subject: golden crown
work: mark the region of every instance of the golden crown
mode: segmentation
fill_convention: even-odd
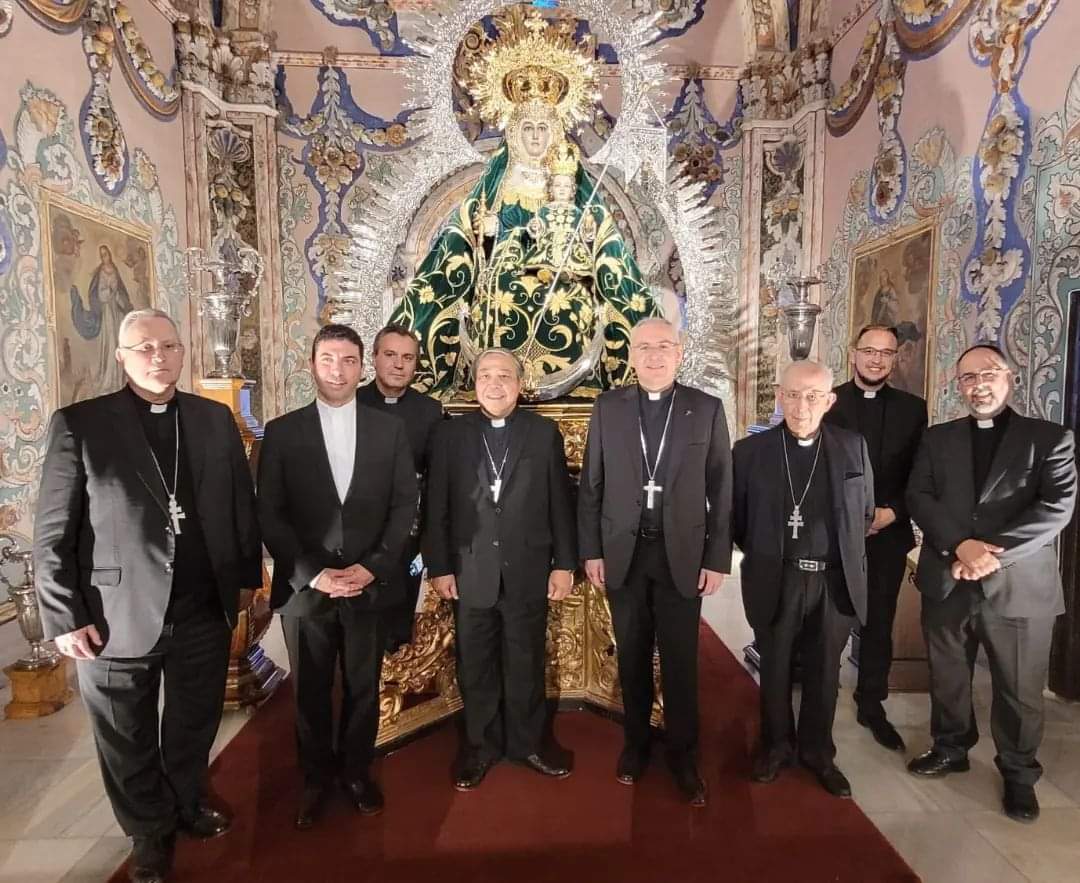
[[[545,158],[545,165],[550,175],[576,176],[579,165],[579,152],[577,147],[572,143],[564,141],[551,146]]]
[[[474,100],[483,119],[490,124],[505,130],[516,110],[528,103],[539,102],[551,108],[568,130],[592,117],[599,98],[598,78],[591,41],[573,42],[573,19],[560,18],[549,21],[543,18],[537,9],[514,6],[494,17],[498,34],[469,66],[465,86]]]

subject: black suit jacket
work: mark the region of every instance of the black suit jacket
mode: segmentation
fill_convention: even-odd
[[[357,403],[356,450],[352,480],[343,504],[337,495],[317,406],[313,403],[268,422],[260,454],[258,475],[259,517],[267,547],[274,560],[271,605],[284,615],[313,616],[327,614],[342,603],[378,610],[392,605],[404,598],[400,561],[416,510],[418,491],[412,456],[402,420]],[[358,562],[375,575],[376,581],[356,598],[332,599],[309,584],[324,568],[345,568]]]
[[[696,597],[701,568],[728,573],[731,561],[730,517],[732,492],[731,450],[723,403],[716,397],[678,383],[672,413],[662,514],[666,552],[674,584],[683,596]],[[640,443],[638,387],[634,385],[603,393],[595,402],[589,428],[578,498],[579,543],[583,559],[604,558],[607,589],[619,589],[628,578],[640,524],[644,478]]]
[[[773,621],[780,598],[783,566],[784,497],[789,491],[783,469],[783,423],[771,429],[739,440],[734,447],[734,475],[733,538],[745,555],[740,570],[745,611],[750,625],[755,629],[767,627]],[[825,423],[821,430],[847,599],[839,592],[833,597],[842,613],[855,614],[865,625],[867,604],[865,538],[874,516],[873,474],[865,442],[859,434]]]
[[[357,389],[357,401],[398,417],[404,422],[407,436],[414,461],[416,474],[425,475],[430,457],[430,446],[435,427],[446,417],[442,405],[438,400],[410,388],[406,389],[395,406],[387,406],[383,403],[384,397],[373,380]]]
[[[925,534],[916,575],[917,586],[926,598],[938,601],[948,596],[956,584],[951,574],[955,547],[965,539],[976,538],[1005,548],[999,558],[1003,567],[981,581],[982,590],[995,613],[1005,617],[1051,616],[1064,612],[1063,595],[1054,541],[1070,520],[1076,500],[1077,482],[1073,434],[1063,426],[1013,413],[995,454],[986,483],[977,494],[974,484],[971,424],[967,417],[928,428],[915,462],[907,496],[910,513]]]
[[[574,513],[562,434],[554,421],[520,408],[513,414],[499,503],[492,501],[481,427],[486,418],[478,411],[442,423],[436,430],[429,473],[425,524],[422,547],[429,577],[455,574],[461,604],[486,609],[498,601],[500,585],[522,598],[546,599],[548,576],[553,569],[575,570],[577,564]]]
[[[915,539],[906,502],[907,484],[922,435],[928,424],[927,407],[924,399],[885,384],[878,392],[884,407],[880,462],[874,465],[874,494],[876,507],[890,508],[896,513],[896,520],[876,536],[876,542],[887,542],[907,551],[914,547]],[[835,388],[836,402],[823,418],[825,422],[858,432],[857,402],[863,393],[852,380]]]
[[[175,540],[168,515],[168,502],[131,395],[123,390],[59,409],[50,422],[35,519],[34,551],[43,624],[47,639],[94,624],[105,643],[99,654],[112,657],[144,656],[160,638],[171,591]],[[186,516],[199,518],[225,616],[231,626],[236,622],[239,588],[260,586],[262,553],[250,470],[235,421],[228,407],[194,395],[176,392],[183,443],[193,482],[197,511]]]

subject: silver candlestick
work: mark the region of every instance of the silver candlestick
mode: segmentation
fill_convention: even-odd
[[[9,594],[15,604],[17,621],[24,637],[30,645],[30,654],[21,658],[14,664],[14,669],[22,671],[33,671],[54,666],[61,658],[59,653],[44,646],[44,632],[34,582],[33,553],[29,551],[18,551],[18,546],[14,539],[6,535],[0,535],[0,542],[7,542],[0,550],[0,580],[7,586]],[[21,565],[23,572],[22,582],[16,583],[5,577],[3,565]]]
[[[822,279],[814,276],[788,278],[782,282],[780,292],[787,290],[794,292],[786,303],[781,302],[780,309],[786,323],[789,345],[789,352],[792,360],[804,360],[809,356],[813,343],[817,317],[822,312],[822,307],[810,301],[809,290],[811,286],[821,284]]]
[[[187,248],[189,292],[198,299],[198,314],[204,321],[204,328],[214,360],[214,366],[206,375],[211,378],[243,378],[242,371],[233,368],[242,319],[251,315],[252,300],[262,279],[264,264],[262,257],[255,249],[245,245],[238,246],[233,240],[225,240],[220,246],[218,259],[208,259],[203,249],[196,247]],[[208,290],[202,291],[198,283],[200,273],[209,274],[214,280]]]

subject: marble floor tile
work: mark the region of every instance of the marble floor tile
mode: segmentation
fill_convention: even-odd
[[[78,860],[74,866],[58,879],[58,883],[104,883],[125,860],[130,852],[131,842],[128,838],[120,836],[111,836],[98,839],[90,850]]]
[[[34,839],[0,840],[0,883],[57,883],[83,859],[96,845],[98,841],[92,838],[68,839]],[[108,876],[97,878],[103,881]]]
[[[5,838],[22,837],[36,839],[63,837],[66,831],[103,798],[103,788],[96,759],[43,760],[6,759],[0,770],[0,790],[5,796],[0,806],[0,831]]]
[[[1044,805],[1039,819],[1031,825],[1014,822],[1001,813],[972,814],[966,817],[968,822],[1032,883],[1063,883],[1080,879],[1080,808],[1048,808]]]

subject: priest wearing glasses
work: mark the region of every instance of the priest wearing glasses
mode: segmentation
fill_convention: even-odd
[[[1043,771],[1036,757],[1043,730],[1043,700],[1054,621],[1065,609],[1055,541],[1072,517],[1077,491],[1073,433],[1060,425],[1019,415],[1008,406],[1015,377],[1002,352],[993,344],[976,344],[961,355],[955,373],[968,416],[932,427],[924,435],[907,490],[908,507],[925,536],[916,574],[916,584],[923,597],[922,624],[929,654],[932,748],[909,763],[912,774],[935,777],[969,770],[968,752],[978,741],[972,694],[973,667],[980,645],[988,657],[992,685],[991,732],[997,751],[995,762],[1004,780],[1003,810],[1012,820],[1032,822],[1040,815],[1034,786]]]
[[[650,719],[653,701],[653,645],[659,648],[665,719],[665,750],[676,785],[691,806],[705,806],[707,799],[706,783],[698,771],[698,637],[702,597],[716,592],[730,567],[731,456],[728,429],[721,400],[675,380],[684,350],[674,325],[660,318],[647,318],[635,325],[630,338],[630,362],[637,375],[637,384],[604,393],[596,401],[590,423],[579,492],[579,542],[589,581],[606,592],[612,613],[624,710],[624,745],[616,765],[616,780],[630,786],[642,776],[650,757]]]
[[[522,364],[506,349],[487,349],[472,364],[479,410],[438,425],[432,445],[422,549],[431,586],[441,597],[454,602],[458,677],[464,705],[464,743],[454,771],[454,788],[464,792],[478,787],[492,766],[504,757],[548,777],[565,778],[572,771],[544,742],[546,718],[545,683],[545,640],[549,601],[562,601],[571,591],[577,559],[573,504],[562,435],[554,421],[517,407],[523,376]]]
[[[261,586],[261,550],[252,478],[237,427],[228,407],[176,390],[185,351],[174,321],[160,310],[130,311],[121,322],[115,356],[127,380],[120,390],[59,409],[50,422],[36,512],[34,551],[44,633],[63,654],[76,660],[80,690],[89,714],[105,788],[117,820],[134,845],[128,873],[135,883],[163,881],[171,869],[176,830],[201,839],[227,832],[231,819],[207,800],[207,763],[222,712],[232,628],[237,619],[239,589]],[[159,715],[162,681],[165,699]]]
[[[784,422],[770,430],[739,440],[734,447],[733,539],[745,555],[740,569],[744,607],[760,651],[761,745],[752,767],[752,780],[768,784],[796,759],[815,774],[824,789],[835,796],[850,797],[850,783],[836,765],[832,730],[838,691],[841,655],[855,620],[866,623],[867,597],[865,538],[874,520],[873,474],[866,443],[857,433],[821,422],[836,398],[831,369],[809,360],[789,363],[781,375],[778,394]],[[792,658],[796,645],[801,648],[802,694],[796,727],[792,704]]]
[[[903,750],[904,742],[885,714],[884,703],[888,696],[888,681],[893,652],[892,633],[899,593],[905,572],[907,554],[916,544],[905,500],[906,488],[917,448],[928,421],[925,400],[889,384],[898,353],[898,331],[891,326],[871,325],[861,330],[851,348],[852,380],[835,388],[836,403],[825,415],[824,421],[858,432],[865,438],[874,474],[875,511],[867,546],[867,620],[860,630],[858,681],[855,693],[858,723],[869,729],[877,742],[890,750]]]

